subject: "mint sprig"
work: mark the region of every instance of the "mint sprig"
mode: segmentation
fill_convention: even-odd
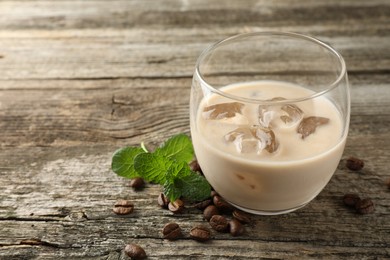
[[[191,201],[200,201],[210,197],[211,188],[206,179],[202,176],[195,172],[191,171],[189,164],[194,158],[194,150],[190,138],[186,135],[180,134],[172,137],[167,140],[153,152],[147,152],[144,146],[140,147],[127,147],[117,150],[112,157],[112,170],[118,175],[129,178],[141,177],[150,182],[159,184],[163,186],[164,194],[172,201],[182,197]]]

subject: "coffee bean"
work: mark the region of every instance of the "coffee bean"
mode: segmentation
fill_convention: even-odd
[[[230,235],[231,234],[233,236],[238,236],[242,235],[245,231],[245,229],[243,225],[236,219],[234,219],[229,222]]]
[[[193,228],[190,230],[190,237],[197,241],[204,242],[210,240],[211,236],[211,232],[210,231],[207,227],[202,226],[198,226]]]
[[[177,200],[173,202],[169,202],[168,207],[168,209],[172,212],[176,214],[181,213],[184,209],[184,204],[182,200],[178,199]]]
[[[198,209],[203,210],[211,204],[211,199],[207,199],[207,200],[202,201],[195,204],[194,203],[194,207]]]
[[[218,209],[215,205],[209,205],[208,208],[207,206],[203,212],[203,216],[205,220],[209,221],[212,217],[212,216],[217,215],[221,214],[220,213]]]
[[[193,171],[198,172],[202,172],[201,169],[201,168],[197,160],[193,160],[189,165],[190,169]]]
[[[361,200],[359,196],[356,194],[350,193],[352,194],[345,194],[343,197],[343,201],[346,206],[351,207],[355,207],[356,203]]]
[[[157,200],[159,206],[166,209],[168,208],[169,201],[167,197],[162,193],[160,193]]]
[[[164,226],[162,231],[163,235],[164,238],[170,240],[175,240],[181,237],[182,236],[182,232],[180,227],[177,223],[171,222],[172,223],[168,223]]]
[[[211,196],[212,198],[217,195],[219,194],[214,190],[212,190],[210,194],[210,198]]]
[[[213,198],[213,202],[216,207],[220,210],[224,212],[230,212],[234,210],[234,207],[225,201],[221,196],[217,195],[216,194]]]
[[[225,232],[228,230],[229,224],[228,220],[223,216],[221,215],[215,215],[211,217],[210,222],[209,222],[211,227],[215,230],[219,232]]]
[[[390,188],[390,178],[388,178],[385,183],[386,183],[386,184],[389,190]]]
[[[147,257],[146,253],[142,247],[136,244],[127,244],[124,250],[127,255],[132,259],[137,260],[141,260],[146,258]]]
[[[347,168],[354,171],[358,171],[361,170],[364,166],[364,161],[355,157],[351,157],[347,159],[346,164]]]
[[[131,178],[130,185],[129,183],[130,187],[131,187],[138,190],[138,189],[142,189],[145,185],[145,182],[143,178],[137,177],[132,179]]]
[[[131,202],[127,200],[119,199],[114,205],[113,212],[119,215],[124,215],[132,213],[134,209],[134,204]]]
[[[355,206],[356,211],[361,214],[369,214],[374,212],[375,208],[374,209],[374,204],[371,199],[367,198],[366,198],[357,202]]]
[[[244,212],[240,210],[234,210],[232,214],[232,216],[240,222],[244,224],[247,224],[251,222],[251,216],[247,213]]]

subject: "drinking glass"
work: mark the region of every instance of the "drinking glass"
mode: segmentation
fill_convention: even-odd
[[[320,193],[334,174],[343,152],[348,132],[350,113],[350,96],[345,62],[340,54],[326,43],[312,37],[290,32],[258,32],[237,35],[218,42],[204,50],[197,61],[192,83],[190,105],[191,135],[196,156],[203,173],[210,184],[227,202],[240,209],[254,214],[269,215],[287,213],[303,207]]]

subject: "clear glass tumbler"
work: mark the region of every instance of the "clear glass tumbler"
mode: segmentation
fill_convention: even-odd
[[[290,212],[302,207],[318,195],[332,177],[342,156],[348,132],[350,112],[350,97],[345,62],[339,53],[328,45],[314,38],[296,33],[278,32],[261,32],[237,35],[216,43],[202,53],[197,62],[192,84],[190,107],[191,134],[197,159],[206,178],[216,191],[231,204],[242,210],[255,214],[272,215]]]

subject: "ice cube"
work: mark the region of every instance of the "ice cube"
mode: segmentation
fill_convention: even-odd
[[[226,134],[224,137],[227,142],[231,142],[235,145],[236,149],[239,153],[258,153],[259,151],[260,144],[258,139],[256,139],[252,132],[250,128],[244,127],[240,127]]]
[[[286,124],[290,124],[290,125],[300,121],[303,117],[303,111],[297,106],[293,104],[282,105],[281,110],[282,110],[288,114],[286,115],[281,115],[280,117],[282,121]]]
[[[270,127],[271,123],[275,116],[277,112],[275,110],[271,110],[268,106],[264,106],[260,105],[258,109],[259,109],[258,111],[259,117],[258,117],[260,125],[261,125],[264,127]]]
[[[266,127],[266,128],[271,127],[271,123],[276,116],[276,115],[280,113],[279,109],[280,110],[279,106],[259,105],[258,110],[258,120],[261,126]],[[274,98],[266,100],[264,101],[278,101],[285,100],[285,98],[281,97],[274,97]]]
[[[301,133],[301,138],[303,139],[310,135],[310,134],[314,133],[317,127],[328,123],[330,119],[323,117],[310,116],[303,119],[300,123],[297,129],[297,131],[300,135]]]
[[[260,125],[266,128],[281,126],[283,124],[276,118],[278,118],[287,126],[291,126],[296,123],[303,119],[303,111],[297,106],[293,104],[287,104],[285,105],[276,105],[272,106],[266,105],[260,105],[258,109],[258,116]],[[266,101],[277,101],[286,100],[285,98],[281,97],[275,97]]]
[[[229,118],[234,117],[237,113],[242,114],[242,110],[244,106],[244,104],[239,102],[233,102],[229,103],[222,103],[209,106],[205,107],[203,111],[204,111],[203,116],[204,114],[205,119],[213,120],[217,120],[225,118]]]
[[[277,150],[278,146],[274,132],[270,129],[257,125],[250,127],[240,127],[230,132],[224,136],[225,140],[234,144],[236,148],[239,153],[255,153],[259,154],[264,149],[271,153],[275,152]]]
[[[272,153],[276,151],[278,147],[278,145],[275,134],[274,133],[270,128],[266,128],[259,126],[252,126],[251,130],[253,135],[260,141],[260,150],[266,149],[269,153]]]
[[[241,153],[259,153],[259,148],[260,144],[258,140],[254,138],[246,139],[239,137],[234,142],[235,145],[237,150]]]
[[[253,138],[253,137],[252,133],[250,129],[245,127],[240,127],[228,133],[224,136],[225,140],[229,142],[233,142],[239,137],[248,139],[249,138]]]

